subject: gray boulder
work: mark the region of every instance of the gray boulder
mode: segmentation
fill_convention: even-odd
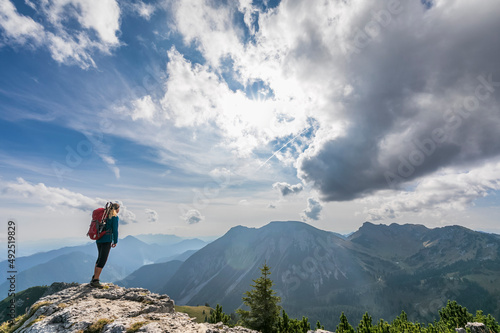
[[[486,333],[489,331],[487,331],[485,326],[483,323],[475,322],[468,322],[465,327],[470,329],[472,333]]]

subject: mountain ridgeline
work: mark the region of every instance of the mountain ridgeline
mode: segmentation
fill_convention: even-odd
[[[412,320],[432,322],[439,310],[446,305],[448,299],[456,300],[472,312],[479,309],[500,318],[500,236],[482,233],[457,226],[429,229],[420,225],[377,225],[367,222],[347,239],[330,232],[319,230],[303,222],[274,222],[257,229],[239,226],[231,229],[222,237],[199,250],[183,263],[159,292],[168,294],[179,304],[195,305],[202,304],[221,304],[227,312],[242,306],[242,295],[260,274],[259,268],[265,261],[271,268],[271,277],[275,284],[274,288],[282,299],[281,305],[291,317],[308,316],[311,322],[318,320],[327,327],[335,327],[341,312],[345,313],[352,322],[357,322],[367,310],[375,318],[393,319],[404,310]]]

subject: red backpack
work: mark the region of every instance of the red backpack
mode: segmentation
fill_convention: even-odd
[[[112,203],[108,202],[105,206],[105,208],[99,208],[94,210],[92,214],[92,218],[87,235],[93,240],[98,240],[107,233],[106,228],[106,221],[110,211]]]

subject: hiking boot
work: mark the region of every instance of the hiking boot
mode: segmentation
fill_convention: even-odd
[[[90,286],[97,288],[103,288],[103,286],[98,279],[92,279],[91,283],[90,281]]]

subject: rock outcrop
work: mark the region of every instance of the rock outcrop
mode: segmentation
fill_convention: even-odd
[[[454,330],[458,333],[465,333],[467,332],[466,328],[470,328],[470,332],[475,333],[487,333],[489,332],[486,328],[484,323],[474,322],[468,322],[465,327],[465,328],[457,328]]]
[[[487,330],[484,324],[485,323],[473,322],[468,322],[465,327],[470,329],[472,333],[488,333],[489,330]]]
[[[110,284],[101,289],[93,288],[86,284],[72,286],[44,297],[33,305],[25,316],[24,321],[16,324],[20,326],[13,331],[17,333],[61,333],[72,332],[76,333],[97,332],[109,333],[132,332],[182,332],[211,333],[220,332],[251,333],[255,331],[239,327],[230,328],[221,324],[202,324],[194,322],[187,314],[175,312],[174,303],[167,295],[160,295],[141,288],[124,288]]]

